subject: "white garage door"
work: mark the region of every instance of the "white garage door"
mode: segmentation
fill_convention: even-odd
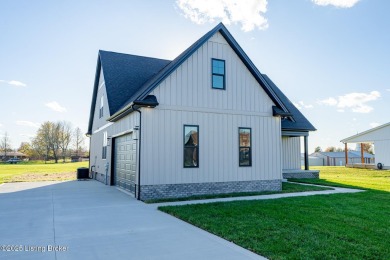
[[[128,134],[123,136],[117,137],[115,140],[115,161],[114,184],[117,186],[133,193],[135,193],[136,175],[136,141],[132,139],[132,134]]]

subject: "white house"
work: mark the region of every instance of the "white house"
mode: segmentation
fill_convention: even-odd
[[[373,128],[363,132],[341,140],[345,145],[346,149],[348,143],[373,143],[375,152],[375,162],[379,168],[390,169],[390,122],[374,128]]]
[[[307,142],[308,132],[316,130],[271,80],[257,69],[222,23],[207,33],[172,61],[104,51],[99,51],[91,108],[88,132],[91,138],[90,157],[90,167],[97,179],[109,185],[115,185],[132,193],[139,199],[175,197],[203,194],[271,190],[280,190],[284,172],[289,175],[318,177],[318,172],[302,171],[300,165],[300,137],[304,136],[307,158]]]

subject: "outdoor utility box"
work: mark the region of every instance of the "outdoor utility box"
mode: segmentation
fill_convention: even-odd
[[[81,167],[77,169],[77,177],[78,181],[80,179],[88,179],[89,177],[89,169],[84,167]]]

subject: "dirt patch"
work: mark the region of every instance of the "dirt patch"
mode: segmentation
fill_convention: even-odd
[[[42,181],[59,181],[70,180],[74,180],[78,177],[77,176],[76,172],[68,172],[64,173],[27,173],[15,176],[14,176],[7,182],[23,182]]]

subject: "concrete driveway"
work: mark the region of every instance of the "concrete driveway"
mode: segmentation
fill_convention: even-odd
[[[0,259],[203,259],[263,259],[260,256],[157,210],[155,206],[142,203],[113,187],[105,186],[97,181],[48,182],[22,183],[9,183],[0,185]]]

